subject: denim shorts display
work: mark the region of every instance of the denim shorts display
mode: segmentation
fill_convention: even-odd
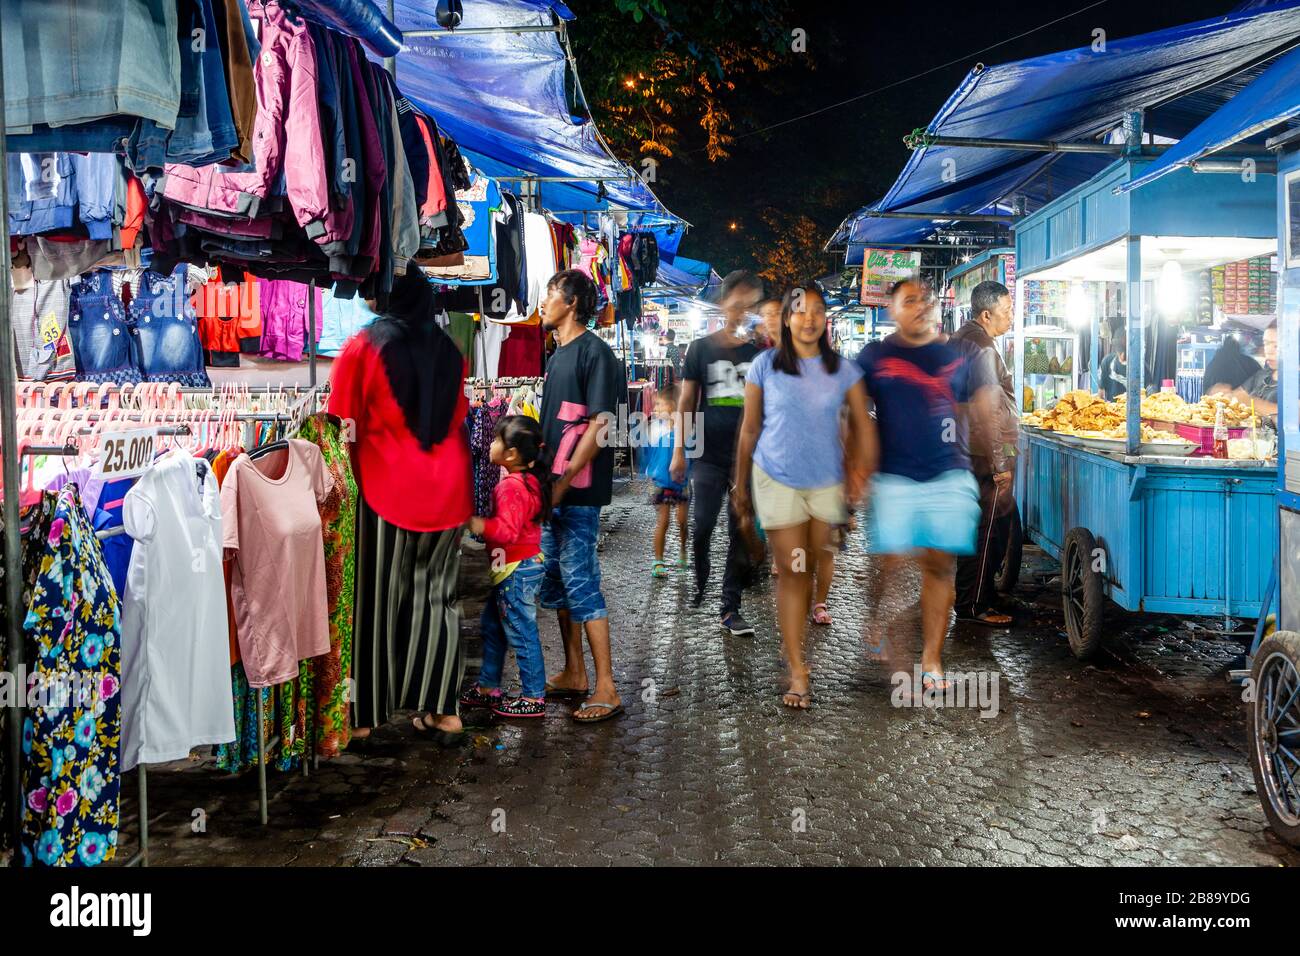
[[[545,696],[546,674],[537,621],[537,597],[545,573],[543,559],[538,555],[520,561],[514,571],[492,589],[481,616],[480,627],[483,643],[483,662],[478,682],[482,688],[497,689],[501,687],[503,666],[508,647],[513,648],[520,674],[521,696],[538,699]]]
[[[130,304],[129,318],[137,337],[139,366],[146,382],[176,382],[187,387],[209,387],[210,381],[205,370],[197,319],[187,288],[187,266],[181,265],[168,277],[149,270],[143,272],[139,287]]]
[[[601,507],[597,506],[561,506],[554,509],[550,521],[543,526],[541,546],[544,555],[545,575],[540,594],[540,606],[549,609],[567,609],[573,621],[580,623],[607,617],[608,613],[600,586],[601,580],[597,551]]]
[[[143,379],[138,362],[138,343],[121,300],[114,292],[111,274],[104,269],[84,276],[72,288],[69,310],[68,332],[71,337],[78,379],[98,383],[140,383]]]
[[[980,517],[978,483],[970,471],[954,469],[944,472],[930,481],[920,482],[898,475],[879,473],[872,477],[867,536],[868,551],[879,554],[908,554],[920,549],[933,549],[956,555],[975,554],[977,528]]]

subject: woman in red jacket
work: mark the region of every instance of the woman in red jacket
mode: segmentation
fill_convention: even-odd
[[[542,519],[551,512],[551,478],[549,457],[542,451],[542,430],[538,422],[525,415],[504,416],[496,425],[490,451],[490,463],[505,468],[508,474],[497,483],[494,493],[494,518],[472,517],[470,531],[483,537],[490,550],[492,591],[480,619],[484,644],[482,669],[477,684],[460,697],[462,706],[491,708],[498,716],[513,718],[544,718],[546,673],[537,623],[537,597],[544,573],[540,544]],[[502,696],[501,681],[507,646],[513,647],[520,673],[521,693],[513,698]]]
[[[360,492],[353,648],[354,719],[359,729],[383,724],[394,709],[417,709],[416,728],[446,747],[459,743],[464,733],[457,706],[464,665],[457,600],[461,529],[472,514],[470,450],[464,422],[469,408],[463,385],[465,365],[458,348],[435,323],[435,294],[421,270],[412,262],[394,284],[387,309],[370,325],[351,339],[332,366],[329,411],[343,420]]]

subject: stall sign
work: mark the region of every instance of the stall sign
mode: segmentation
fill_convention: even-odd
[[[862,286],[860,300],[861,304],[879,306],[888,305],[890,301],[889,291],[893,284],[901,280],[917,275],[920,269],[921,253],[884,249],[865,249],[864,253]]]

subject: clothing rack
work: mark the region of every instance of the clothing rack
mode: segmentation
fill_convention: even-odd
[[[266,772],[267,754],[283,742],[278,735],[268,740],[264,737],[265,706],[260,687],[257,696],[258,747],[259,815],[262,826],[269,823],[269,793]],[[238,412],[233,417],[249,426],[266,421],[290,424],[295,432],[301,424],[299,413],[305,408],[314,408],[314,399],[323,392],[313,385],[306,390],[287,412]],[[140,828],[140,847],[136,854],[125,863],[125,867],[148,866],[149,838],[147,799],[148,764],[141,763],[136,766],[138,771]],[[27,445],[22,448],[22,456],[77,456],[83,451],[74,439],[70,438],[63,445]],[[193,434],[188,422],[175,425],[158,425],[159,436],[173,437]],[[100,541],[127,533],[124,525],[95,533]],[[183,390],[184,395],[220,394],[211,389],[195,388]],[[302,762],[302,776],[309,776],[308,762],[305,755]],[[309,740],[315,736],[314,718],[308,732]],[[78,433],[91,434],[95,429],[83,426]],[[140,419],[142,414],[132,415],[127,413],[123,419]],[[313,766],[319,767],[318,755],[313,754]],[[18,780],[18,764],[14,764],[13,773]],[[269,394],[273,390],[268,386],[261,394]],[[51,412],[77,410],[53,408]],[[244,446],[251,446],[251,436]]]

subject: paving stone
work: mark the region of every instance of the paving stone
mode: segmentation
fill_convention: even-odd
[[[443,751],[416,737],[406,713],[310,774],[269,772],[271,826],[258,823],[255,776],[215,774],[210,759],[182,761],[150,774],[151,862],[176,865],[767,865],[1299,865],[1300,856],[1268,834],[1250,774],[1240,693],[1223,678],[1242,648],[1197,622],[1107,611],[1106,640],[1099,658],[1085,665],[1072,658],[1061,634],[1059,587],[1035,585],[1033,572],[1050,566],[1031,549],[1014,608],[1025,625],[1001,632],[957,625],[944,652],[949,670],[999,675],[997,716],[982,720],[977,708],[895,708],[890,672],[864,655],[862,631],[872,612],[865,602],[879,572],[856,536],[839,560],[830,600],[835,626],[810,629],[808,654],[816,696],[812,710],[796,714],[781,707],[782,672],[771,581],[763,575],[745,594],[743,611],[757,630],[755,638],[733,639],[716,626],[725,530],[714,541],[715,576],[700,610],[690,608],[690,572],[651,580],[649,544],[654,515],[640,494],[624,486],[606,513],[601,563],[613,637],[615,675],[628,713],[618,720],[582,728],[567,717],[572,708],[553,703],[546,720],[515,724],[467,714],[489,745]],[[462,584],[468,658],[482,659],[476,619],[486,592],[486,558],[466,554]],[[918,576],[913,569],[895,587],[892,634],[903,644],[915,629]],[[549,671],[557,669],[563,653],[554,615],[543,611],[539,622]],[[128,779],[123,808],[123,854],[135,841],[135,786]],[[189,826],[195,806],[207,813],[208,833],[194,835]],[[506,833],[491,830],[496,809],[505,809]],[[1140,846],[1127,850],[1118,838],[1127,832]],[[518,680],[511,659],[506,683]]]

